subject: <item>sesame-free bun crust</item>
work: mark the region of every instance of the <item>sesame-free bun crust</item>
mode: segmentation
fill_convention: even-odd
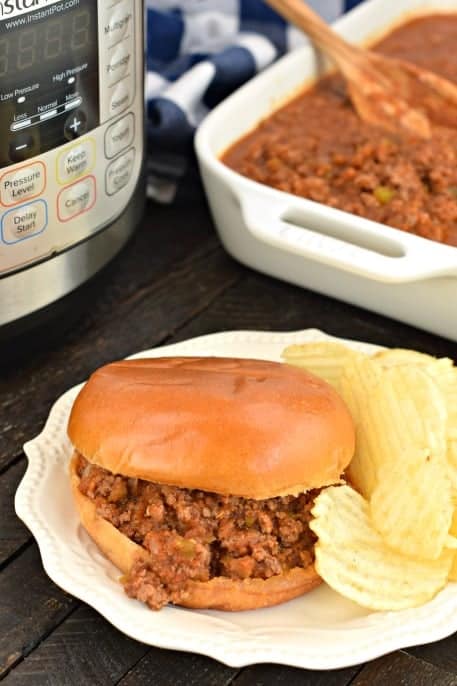
[[[92,375],[76,399],[69,419],[68,434],[75,448],[91,462],[114,473],[189,489],[198,489],[230,495],[259,499],[298,493],[337,482],[353,455],[355,439],[353,424],[347,408],[332,387],[304,370],[278,363],[245,359],[180,357],[121,361],[102,367]]]
[[[266,580],[260,579],[235,580],[225,577],[215,577],[207,582],[189,582],[186,595],[179,604],[185,607],[197,609],[214,609],[230,611],[249,610],[276,605],[305,594],[320,584],[321,580],[313,565],[309,565],[306,569],[297,567],[284,574],[274,576]],[[95,503],[79,491],[79,478],[76,471],[77,459],[76,454],[70,464],[71,485],[76,506],[83,526],[107,558],[124,574],[128,574],[134,563],[139,560],[146,562],[150,559],[150,554],[143,548],[129,539],[106,520],[97,514]]]

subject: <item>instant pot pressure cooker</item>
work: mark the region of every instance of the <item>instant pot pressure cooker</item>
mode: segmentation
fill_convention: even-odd
[[[144,71],[143,2],[136,0],[0,0],[0,333],[50,307],[83,284],[115,256],[132,232],[143,208],[142,168],[144,125]]]

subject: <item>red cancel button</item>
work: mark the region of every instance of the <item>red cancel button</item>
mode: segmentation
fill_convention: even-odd
[[[90,210],[94,205],[96,201],[96,182],[94,176],[88,176],[60,191],[57,201],[57,209],[60,222],[66,222]]]

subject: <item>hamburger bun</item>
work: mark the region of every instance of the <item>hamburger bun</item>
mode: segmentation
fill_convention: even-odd
[[[355,439],[353,423],[346,406],[333,388],[324,381],[301,369],[273,362],[241,359],[179,357],[120,361],[103,367],[93,374],[76,399],[69,420],[68,435],[76,450],[91,462],[113,473],[180,487],[256,499],[292,495],[338,482],[354,453]]]
[[[132,360],[113,363],[96,371],[82,389],[73,406],[67,431],[76,451],[70,467],[73,495],[83,526],[107,558],[127,576],[138,562],[152,563],[151,552],[130,539],[97,513],[96,503],[80,491],[77,467],[78,453],[91,463],[115,474],[180,488],[260,500],[289,495],[296,496],[305,491],[338,482],[354,451],[354,428],[348,410],[336,392],[322,380],[302,370],[277,363],[243,359],[182,357]],[[312,563],[305,567],[296,567],[267,579],[257,578],[237,579],[218,575],[205,582],[190,580],[178,604],[186,607],[231,610],[254,609],[278,604],[304,594],[317,586],[321,581]]]

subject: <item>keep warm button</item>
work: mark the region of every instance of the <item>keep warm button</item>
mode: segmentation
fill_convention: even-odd
[[[59,155],[57,164],[58,182],[63,185],[75,180],[90,173],[95,163],[95,142],[91,139],[87,139],[65,149]]]
[[[96,182],[94,176],[89,176],[61,191],[58,197],[57,206],[59,220],[65,222],[78,216],[85,212],[89,211],[94,205],[96,200]]]
[[[26,204],[4,213],[1,224],[2,239],[5,244],[12,244],[27,239],[43,232],[47,225],[47,206],[45,202],[41,200],[34,201],[36,202]]]

